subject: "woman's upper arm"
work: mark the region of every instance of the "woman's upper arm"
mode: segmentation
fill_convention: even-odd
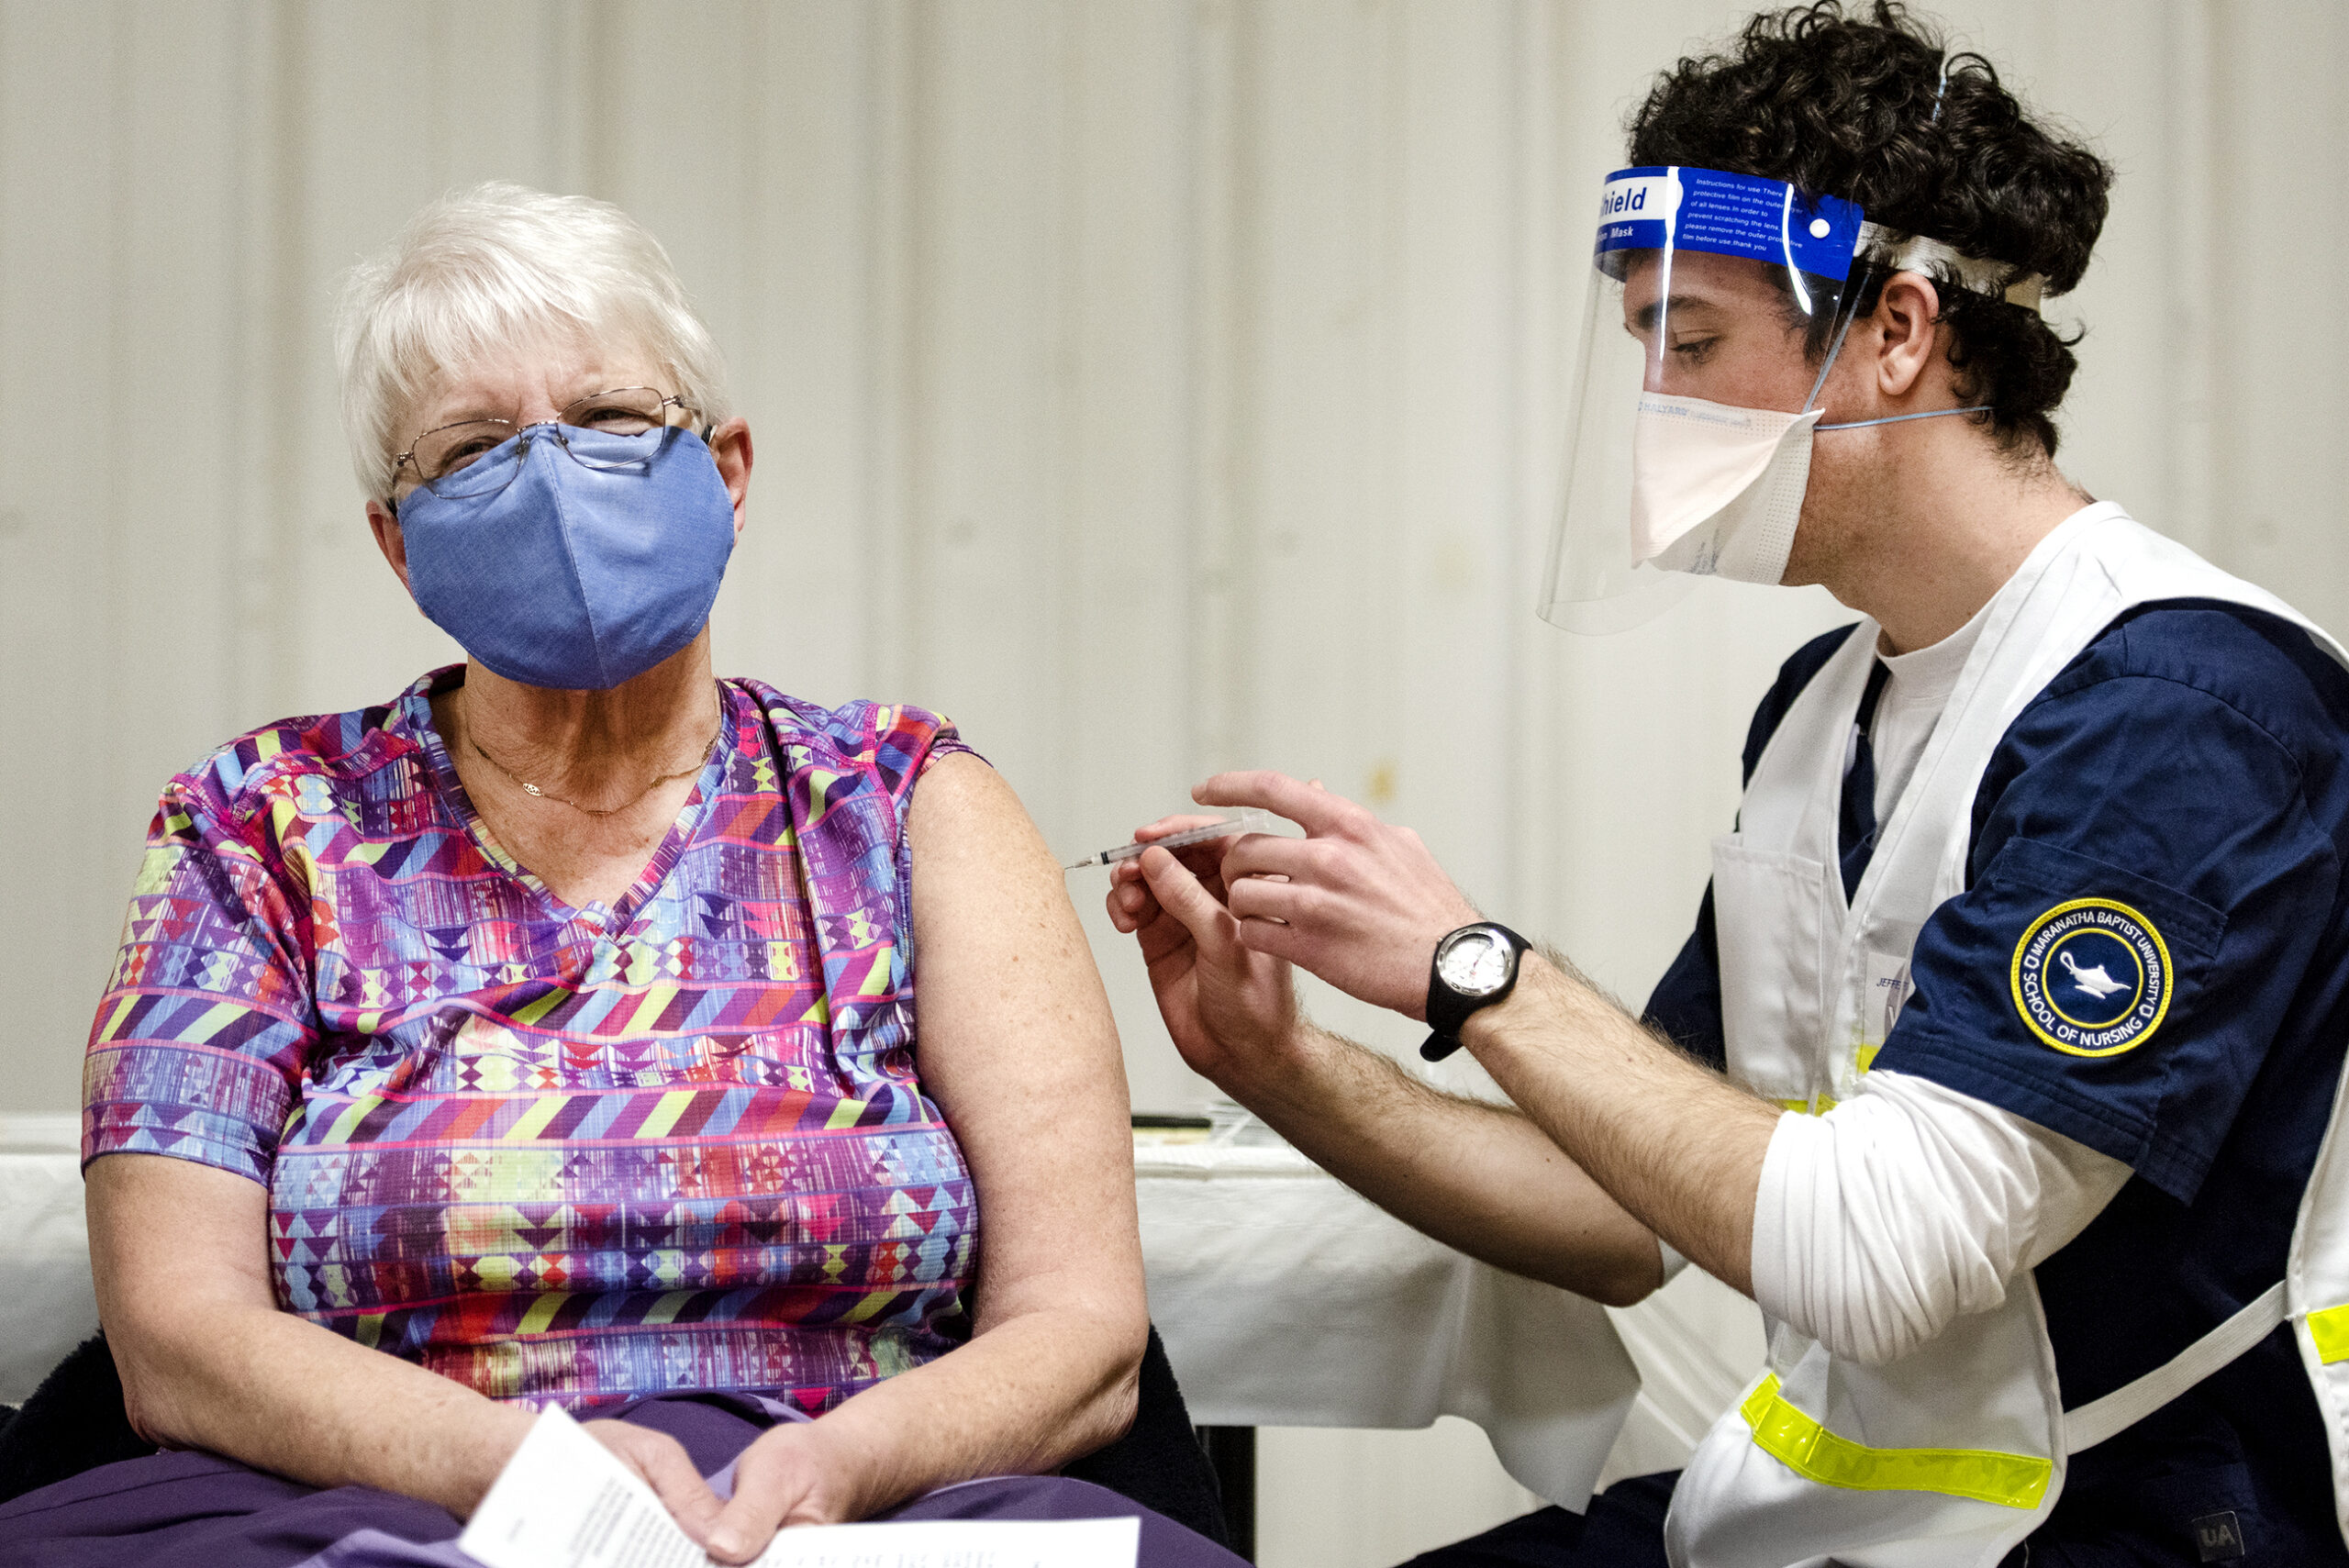
[[[974,755],[941,756],[920,779],[909,809],[919,1072],[926,1089],[941,1106],[969,1162],[982,1203],[980,1328],[1037,1309],[1071,1306],[1129,1317],[1137,1351],[1146,1318],[1132,1175],[1130,1107],[1119,1041],[1107,997],[1059,869],[1010,787]]]
[[[173,1156],[127,1152],[103,1155],[89,1165],[84,1183],[92,1258],[102,1309],[116,1305],[128,1319],[157,1300],[184,1302],[191,1297],[276,1309],[267,1257],[267,1191],[258,1183],[225,1170]]]

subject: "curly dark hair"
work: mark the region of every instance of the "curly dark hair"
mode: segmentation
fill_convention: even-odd
[[[2113,169],[2089,149],[2032,117],[1979,54],[1946,54],[1943,38],[1893,0],[1847,7],[1841,0],[1823,1],[1753,16],[1727,50],[1682,61],[1662,75],[1627,126],[1633,165],[1690,165],[1781,180],[1812,195],[1831,195],[1858,203],[1875,223],[1942,240],[1960,252],[2046,277],[2048,293],[2065,293],[2079,283],[2105,219]],[[1951,328],[1959,395],[1988,406],[1986,419],[2010,454],[2054,453],[2059,436],[2052,418],[2076,369],[2072,344],[2033,312],[1942,281],[1940,320]],[[1873,310],[1881,272],[1865,289],[1857,308]]]

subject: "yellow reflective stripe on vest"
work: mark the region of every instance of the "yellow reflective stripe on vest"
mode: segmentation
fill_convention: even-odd
[[[1846,1489],[1924,1491],[1967,1498],[2002,1507],[2033,1510],[2042,1503],[2054,1473],[2051,1461],[1989,1451],[1949,1449],[1873,1449],[1840,1437],[1780,1396],[1777,1377],[1767,1374],[1740,1407],[1756,1445],[1809,1481]]]
[[[2349,1305],[2310,1312],[2305,1321],[2321,1363],[2330,1364],[2349,1361]]]

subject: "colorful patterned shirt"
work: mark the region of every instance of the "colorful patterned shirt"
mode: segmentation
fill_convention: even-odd
[[[818,1412],[962,1340],[979,1218],[962,1151],[916,1075],[906,806],[928,762],[962,745],[936,715],[862,702],[827,711],[748,681],[722,682],[723,735],[673,829],[617,906],[568,907],[486,835],[434,728],[429,699],[462,684],[461,666],[427,675],[390,706],[271,725],[228,745],[166,787],[85,1062],[83,1161],[123,1151],[184,1157],[266,1184],[276,1289],[283,1307],[494,1396],[579,1408],[672,1389],[767,1391]]]

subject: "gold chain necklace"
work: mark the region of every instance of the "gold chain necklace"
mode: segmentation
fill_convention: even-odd
[[[722,710],[720,720],[699,762],[687,769],[657,776],[626,802],[608,807],[589,806],[567,798],[554,795],[518,776],[486,751],[468,728],[467,740],[477,755],[530,796],[563,806],[585,815],[599,817],[615,815],[630,808],[664,784],[695,775],[707,766],[724,734],[725,723]]]

